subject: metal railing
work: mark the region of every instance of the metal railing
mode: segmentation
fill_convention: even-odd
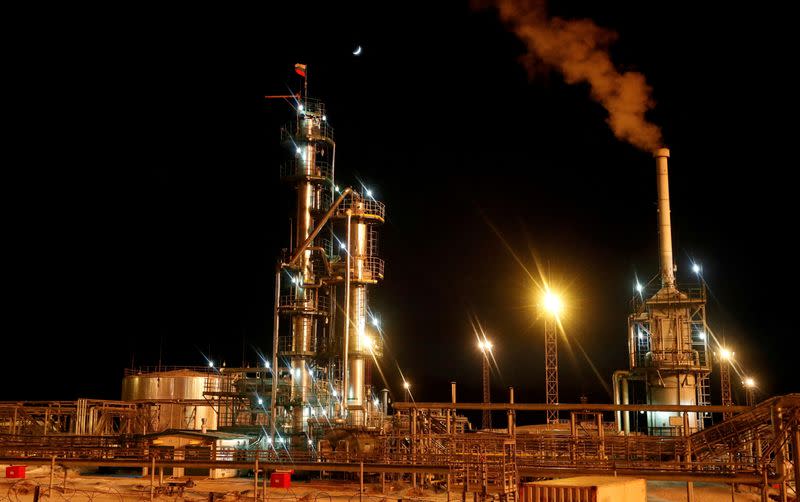
[[[327,180],[331,180],[332,174],[332,170],[330,164],[324,161],[315,161],[313,169],[309,169],[306,161],[297,158],[293,158],[281,164],[280,169],[280,176],[283,178],[305,178]]]
[[[279,308],[286,310],[297,311],[312,314],[319,314],[323,315],[328,313],[330,308],[330,302],[328,296],[315,295],[307,297],[299,297],[293,292],[287,295],[281,295],[279,301]]]
[[[291,121],[281,129],[281,141],[290,143],[295,147],[297,142],[316,141],[326,141],[332,143],[335,141],[333,128],[325,121],[314,119],[309,119],[305,121],[310,126],[306,128],[299,127],[302,122]]]
[[[385,218],[385,204],[372,198],[366,198],[359,196],[357,197],[348,197],[340,204],[337,210],[337,215],[344,216],[349,209],[353,216],[358,216],[377,219],[383,221]]]
[[[359,281],[364,281],[373,282],[384,278],[385,263],[383,259],[373,256],[362,257],[351,259],[351,280],[358,282]]]

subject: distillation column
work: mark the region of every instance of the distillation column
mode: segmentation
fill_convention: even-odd
[[[342,418],[348,417],[349,424],[361,426],[365,424],[366,411],[372,402],[368,400],[366,374],[367,359],[375,356],[380,349],[380,333],[368,333],[368,286],[383,278],[384,261],[377,257],[377,234],[373,225],[384,222],[385,206],[370,196],[354,195],[341,207],[339,217],[345,217],[349,224],[346,228],[350,268],[349,279],[349,297],[344,300],[350,303],[345,310],[349,315],[349,324],[342,331],[348,338],[346,360],[346,374],[343,379],[346,384],[346,405],[342,411]]]
[[[280,356],[289,359],[291,384],[290,399],[292,407],[291,432],[298,434],[307,431],[307,421],[312,409],[320,406],[319,400],[312,396],[313,386],[313,359],[317,352],[317,334],[320,319],[328,315],[320,274],[315,270],[314,253],[328,253],[327,246],[320,246],[321,242],[315,242],[313,248],[304,250],[293,268],[288,270],[290,277],[288,294],[281,299],[281,312],[290,318],[290,343],[282,343]],[[332,129],[327,124],[323,103],[306,97],[297,106],[297,120],[283,129],[284,143],[290,148],[292,157],[281,169],[282,180],[293,184],[296,192],[296,213],[293,220],[292,255],[315,229],[315,219],[330,205],[331,167],[328,161],[334,146]],[[323,241],[319,236],[315,241]]]

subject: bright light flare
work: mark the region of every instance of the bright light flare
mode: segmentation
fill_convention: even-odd
[[[209,361],[208,364],[209,367],[212,368],[214,367],[214,363],[213,361]]]
[[[695,274],[699,274],[701,270],[700,264],[694,263],[692,267],[692,269]]]
[[[411,384],[407,381],[404,381],[403,383],[403,387],[406,389],[410,389]]]
[[[734,354],[735,353],[726,348],[720,348],[719,354],[721,359],[726,361],[731,359],[733,356]]]
[[[746,377],[743,382],[746,387],[751,388],[755,387],[755,381],[754,379],[750,377]]]
[[[493,347],[493,344],[488,340],[483,340],[478,342],[478,346],[480,350],[485,351],[491,351]]]
[[[553,315],[558,315],[563,309],[563,304],[561,298],[553,292],[549,291],[545,295],[543,304],[546,310]]]

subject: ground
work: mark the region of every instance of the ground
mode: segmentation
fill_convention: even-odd
[[[86,500],[94,502],[121,502],[150,499],[150,478],[135,474],[111,475],[82,474],[71,470],[66,475],[66,486],[63,468],[57,467],[54,476],[54,496],[51,500],[77,502]],[[359,501],[357,480],[331,479],[304,481],[294,479],[290,489],[267,488],[266,499],[274,501],[312,502]],[[190,502],[203,502],[211,500],[209,494],[214,493],[214,500],[227,502],[253,500],[253,478],[234,478],[215,480],[191,476],[194,486],[185,489],[183,496],[159,494],[158,501],[183,500]],[[0,502],[32,502],[35,486],[39,485],[43,495],[49,487],[50,473],[49,466],[28,467],[25,480],[0,478]],[[400,499],[437,502],[447,502],[447,494],[430,490],[414,490],[407,484],[386,482],[387,494],[380,494],[380,483],[365,486],[367,492],[360,497],[365,502],[394,502]],[[647,485],[648,502],[686,501],[686,484],[681,482],[649,481]],[[730,487],[723,484],[695,483],[695,498],[697,502],[728,502],[732,500]],[[743,487],[735,494],[734,502],[760,501],[759,495],[753,488]],[[451,500],[460,501],[460,494],[451,493]],[[4,476],[6,466],[2,466],[0,476]]]

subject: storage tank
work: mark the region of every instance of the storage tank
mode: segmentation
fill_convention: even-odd
[[[180,370],[148,372],[126,375],[122,384],[122,401],[151,402],[156,405],[147,432],[157,432],[169,429],[179,429],[200,430],[204,427],[209,430],[217,429],[217,413],[212,405],[214,399],[205,397],[204,392],[219,392],[221,377],[217,374],[185,369]],[[179,400],[187,402],[175,402]]]

